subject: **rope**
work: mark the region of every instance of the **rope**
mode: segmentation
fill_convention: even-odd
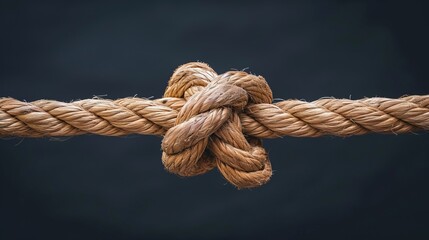
[[[240,71],[230,71],[219,75],[205,63],[188,63],[177,68],[169,82],[163,98],[153,100],[138,98],[124,98],[115,100],[101,99],[87,99],[68,103],[51,100],[40,100],[32,102],[24,102],[11,98],[0,98],[0,137],[14,136],[21,137],[44,137],[71,136],[85,134],[95,134],[109,136],[119,136],[131,134],[158,135],[164,136],[162,143],[162,162],[168,171],[183,176],[192,176],[204,173],[216,167],[227,180],[239,188],[248,188],[262,185],[270,179],[272,172],[270,161],[260,139],[285,136],[304,137],[316,137],[324,135],[349,136],[370,133],[403,133],[429,129],[429,95],[402,97],[398,99],[380,98],[367,98],[358,100],[325,98],[310,102],[298,100],[289,100],[273,103],[272,92],[264,78]]]

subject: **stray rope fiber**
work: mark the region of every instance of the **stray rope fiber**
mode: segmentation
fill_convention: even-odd
[[[272,174],[271,164],[260,139],[285,136],[304,137],[317,137],[323,135],[348,136],[370,133],[392,133],[396,134],[424,130],[429,130],[429,95],[402,97],[398,99],[382,98],[368,98],[357,100],[326,98],[310,102],[298,100],[289,100],[273,103],[272,92],[264,78],[241,71],[232,71],[219,75],[206,64],[193,62],[183,65],[176,69],[169,82],[163,98],[152,100],[140,98],[124,98],[115,100],[99,99],[87,99],[68,103],[51,100],[40,100],[32,102],[24,102],[11,98],[0,98],[0,137],[14,136],[19,137],[52,137],[91,134],[110,136],[119,136],[131,134],[158,135],[164,136],[162,143],[162,161],[168,171],[183,176],[192,176],[204,173],[216,167],[227,180],[239,188],[246,188],[259,186],[267,182]]]

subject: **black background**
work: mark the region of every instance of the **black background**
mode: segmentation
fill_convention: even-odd
[[[275,170],[272,180],[263,187],[250,190],[237,190],[223,179],[217,171],[195,178],[180,178],[164,171],[161,161],[160,137],[148,136],[111,137],[93,136],[53,139],[7,139],[0,141],[0,223],[1,238],[58,239],[159,238],[196,239],[200,238],[269,239],[366,239],[371,238],[428,239],[429,189],[429,137],[427,133],[399,135],[370,135],[345,138],[332,137],[312,138],[286,138],[264,141]],[[1,4],[0,42],[1,57],[0,95],[30,101],[44,98],[68,101],[93,97],[116,98],[136,95],[142,97],[161,97],[169,77],[176,67],[187,62],[199,60],[207,63],[220,73],[233,69],[242,69],[265,76],[277,98],[314,100],[326,96],[355,99],[374,96],[399,97],[405,94],[429,94],[427,8],[422,4],[410,2],[336,1],[320,1],[268,2],[259,0],[242,2],[133,3],[85,2],[41,4],[6,1]]]

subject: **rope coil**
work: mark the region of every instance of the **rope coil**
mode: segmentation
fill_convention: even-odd
[[[370,133],[403,133],[424,130],[429,130],[429,95],[402,97],[398,99],[380,98],[368,98],[357,100],[325,98],[310,102],[298,100],[289,100],[273,103],[272,91],[263,77],[240,71],[230,71],[219,75],[205,63],[188,63],[177,68],[170,79],[163,98],[153,100],[138,98],[124,98],[115,100],[101,99],[87,99],[68,103],[50,100],[40,100],[32,102],[24,102],[11,98],[0,98],[0,137],[13,136],[24,137],[73,136],[87,133],[110,136],[119,136],[131,134],[159,135],[164,136],[162,143],[162,162],[168,171],[183,176],[192,176],[204,173],[216,167],[227,180],[239,188],[247,188],[259,186],[267,182],[272,174],[271,164],[260,139],[285,136],[306,137],[317,137],[323,135],[348,136]]]

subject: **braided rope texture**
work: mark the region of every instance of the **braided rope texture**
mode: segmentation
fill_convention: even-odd
[[[254,75],[241,71],[230,71],[219,75],[205,63],[193,62],[181,66],[174,72],[168,84],[163,98],[152,100],[140,98],[124,98],[115,100],[101,99],[87,99],[68,103],[51,100],[40,100],[32,102],[25,102],[10,98],[0,98],[0,137],[47,137],[70,136],[85,134],[95,134],[109,136],[121,136],[131,134],[160,135],[164,137],[162,143],[162,162],[168,171],[183,176],[192,176],[202,174],[216,167],[228,181],[239,188],[247,188],[259,186],[267,182],[272,174],[272,168],[261,139],[285,136],[304,137],[316,137],[324,135],[349,136],[370,133],[392,133],[396,134],[424,130],[429,130],[429,95],[409,96],[393,99],[376,97],[357,100],[326,98],[310,102],[298,100],[289,100],[273,103],[272,91],[263,77]]]

